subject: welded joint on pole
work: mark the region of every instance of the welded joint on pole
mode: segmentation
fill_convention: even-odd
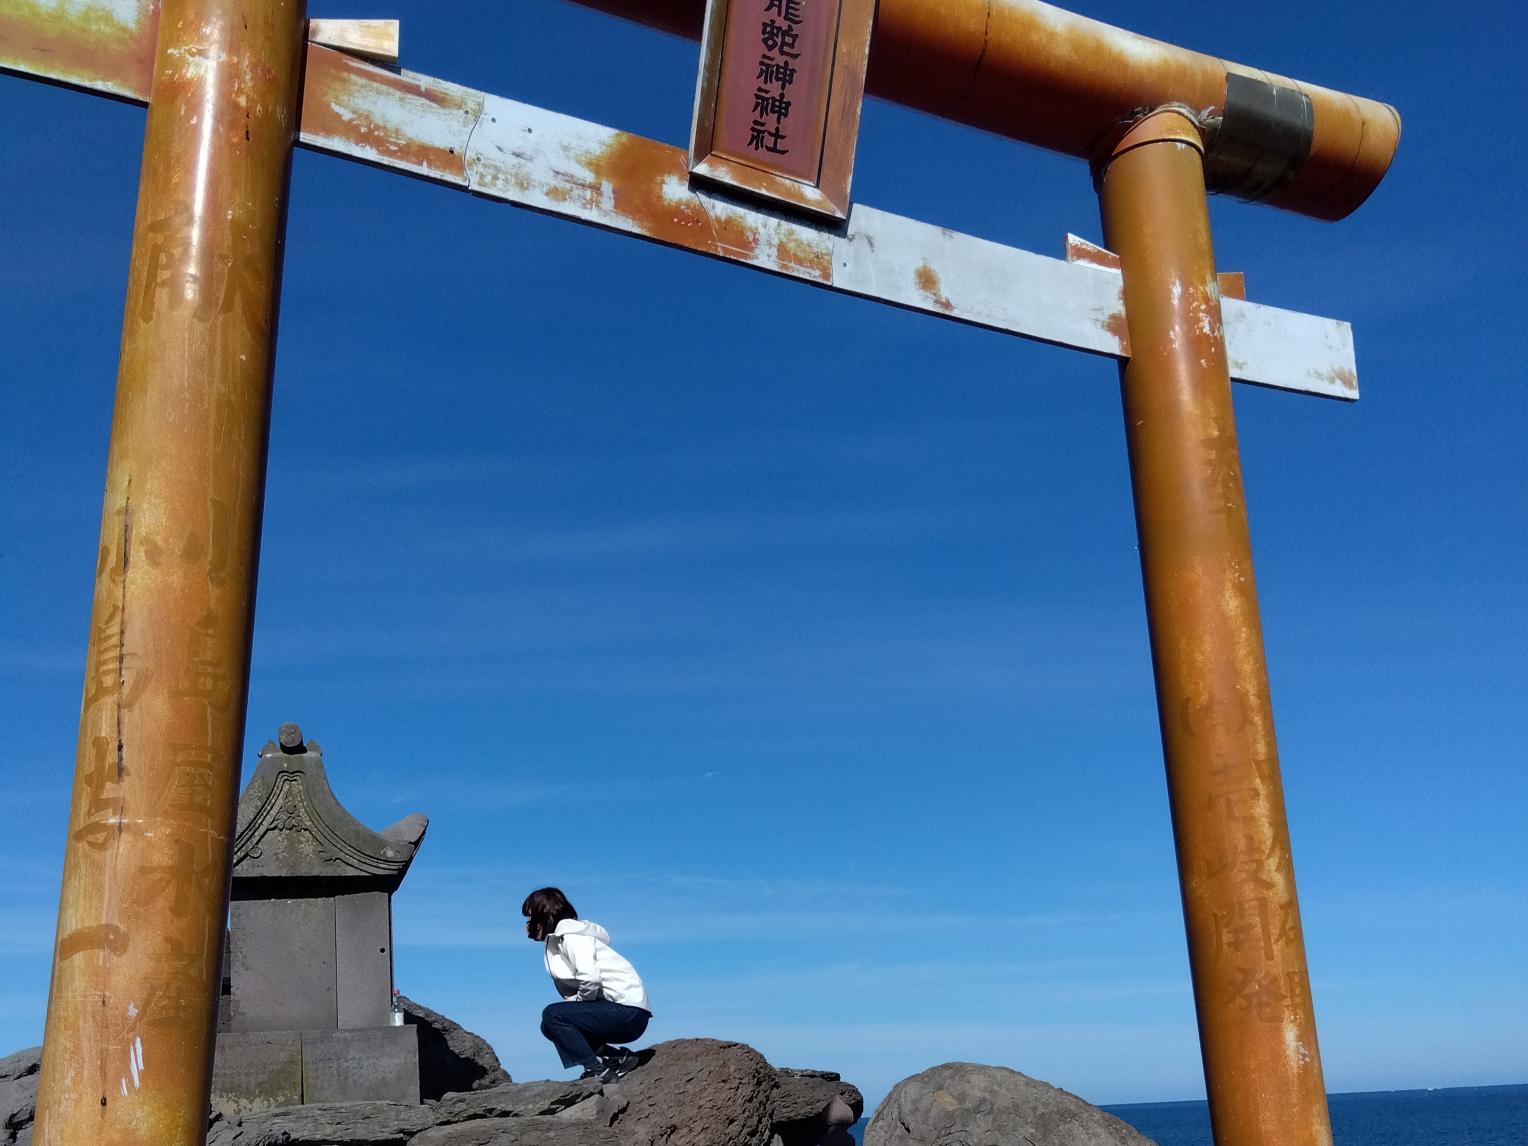
[[[1141,125],[1161,113],[1174,111],[1195,124],[1198,141],[1184,135],[1179,141],[1196,146],[1204,155],[1206,184],[1209,191],[1255,202],[1274,197],[1293,180],[1311,151],[1314,138],[1314,108],[1310,97],[1298,89],[1229,71],[1223,105],[1195,109],[1181,103],[1139,108],[1123,118],[1102,139],[1093,161],[1095,185],[1108,161],[1136,144],[1158,140],[1142,138],[1132,143]]]
[[[1137,147],[1155,143],[1174,142],[1191,147],[1202,155],[1206,152],[1205,125],[1213,108],[1199,112],[1185,104],[1169,103],[1154,108],[1138,109],[1130,115],[1122,118],[1112,131],[1104,136],[1091,164],[1095,189],[1099,188],[1109,164],[1116,158]]]

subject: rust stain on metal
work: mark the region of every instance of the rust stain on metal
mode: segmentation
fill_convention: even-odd
[[[1127,316],[1122,309],[1111,314],[1101,323],[1102,327],[1109,335],[1117,340],[1122,350],[1127,354],[1130,342]]]
[[[593,198],[598,201],[601,187],[608,187],[613,211],[640,234],[656,241],[712,254],[755,259],[761,245],[760,235],[743,217],[725,212],[709,213],[703,201],[689,190],[685,154],[677,148],[657,145],[641,137],[617,131],[602,149],[578,157],[594,178]],[[789,263],[794,256],[781,242],[781,262]]]
[[[465,143],[481,109],[481,95],[465,99],[460,90],[377,68],[335,50],[311,44],[308,49],[301,115],[303,136],[348,141],[425,175],[466,183]],[[413,106],[437,128],[422,133],[414,122],[391,123],[371,111],[380,104],[371,93],[380,88],[397,98],[398,105],[406,109]]]
[[[756,257],[760,244],[759,234],[744,220],[736,217],[724,217],[719,219],[713,219],[714,242],[717,250],[734,253],[751,260]]]
[[[936,270],[925,261],[917,267],[914,273],[915,284],[920,293],[936,308],[946,313],[954,312],[954,305],[942,292],[942,283]]]
[[[325,77],[349,77],[367,85],[379,85],[407,95],[411,99],[442,109],[461,109],[463,105],[461,94],[463,90],[442,82],[378,67],[336,49],[316,44],[309,44],[304,85],[326,82]]]
[[[580,157],[598,184],[609,187],[613,210],[643,235],[659,241],[687,247],[705,246],[695,238],[709,233],[710,224],[702,205],[692,196],[665,196],[665,184],[688,182],[683,154],[676,149],[655,147],[643,138],[617,131],[603,149]]]
[[[805,241],[795,235],[787,234],[779,239],[776,248],[776,259],[780,269],[799,276],[826,283],[832,280],[833,272],[831,247]]]
[[[1339,367],[1327,372],[1325,380],[1338,387],[1350,393],[1356,393],[1358,389],[1358,381],[1356,373],[1353,369],[1345,367]]]
[[[9,0],[0,11],[0,59],[24,66],[35,61],[43,74],[81,86],[105,89],[140,100],[147,100],[152,83],[158,4],[141,4],[136,22],[121,19],[122,3],[84,8],[63,4],[42,4],[32,0]]]
[[[1067,234],[1065,245],[1065,256],[1068,262],[1084,264],[1118,272],[1120,268],[1119,256],[1113,252],[1073,234]]]
[[[538,184],[525,168],[515,165],[501,165],[493,170],[492,179],[494,185],[501,189],[506,189],[523,196],[537,189]],[[588,205],[598,201],[598,188],[585,185],[552,184],[543,189],[549,201],[563,203],[573,200],[576,194],[582,196]],[[468,172],[469,182],[483,177],[483,172]],[[469,183],[475,188],[476,184]]]

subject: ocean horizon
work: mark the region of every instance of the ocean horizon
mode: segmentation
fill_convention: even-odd
[[[1335,1146],[1523,1146],[1528,1143],[1528,1085],[1522,1084],[1330,1093],[1328,1097]],[[1213,1146],[1207,1104],[1204,1100],[1172,1101],[1101,1106],[1162,1146]],[[862,1142],[868,1117],[850,1128],[855,1141]]]

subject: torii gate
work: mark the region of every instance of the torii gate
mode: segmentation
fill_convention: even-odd
[[[10,0],[0,12],[0,69],[149,105],[109,458],[73,793],[34,1139],[38,1146],[198,1143],[204,1138],[247,679],[290,150],[295,143],[543,211],[931,314],[1118,358],[1162,734],[1211,1117],[1218,1146],[1322,1146],[1331,1142],[1274,737],[1229,380],[1351,400],[1358,394],[1348,325],[1251,303],[1213,265],[1206,188],[1332,220],[1355,210],[1384,176],[1400,135],[1393,108],[1157,43],[1031,0],[879,0],[868,81],[872,93],[1092,162],[1109,251],[1072,239],[1061,262],[854,205],[845,221],[813,221],[690,184],[681,150],[370,61],[388,55],[386,29],[369,22],[306,21],[305,0]],[[704,0],[580,0],[681,34],[698,35]]]

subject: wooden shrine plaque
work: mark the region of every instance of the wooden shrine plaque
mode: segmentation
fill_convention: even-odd
[[[691,175],[837,219],[846,218],[875,0],[708,0],[689,160]]]

